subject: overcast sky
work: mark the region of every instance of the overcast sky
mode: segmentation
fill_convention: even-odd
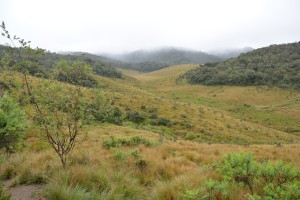
[[[170,46],[187,48],[204,51],[233,48],[252,47],[256,48],[276,44],[300,41],[300,0],[294,0],[17,0],[0,0],[0,20],[5,21],[7,29],[11,32],[27,40],[31,40],[33,44],[51,51],[77,51],[119,53],[142,49]],[[0,43],[5,43],[2,37]]]

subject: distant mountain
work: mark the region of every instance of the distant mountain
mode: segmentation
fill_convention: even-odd
[[[244,47],[246,48],[232,49],[219,50],[208,52],[210,54],[218,57],[222,59],[222,60],[226,60],[230,58],[234,58],[238,56],[242,53],[246,53],[251,51],[255,49],[251,47]]]
[[[300,88],[300,42],[295,43],[276,45],[272,45],[268,47],[257,49],[241,55],[236,58],[230,59],[222,62],[206,64],[205,65],[187,72],[185,76],[190,83],[209,85],[262,85],[266,85],[270,86]]]
[[[218,57],[199,51],[188,50],[184,49],[174,48],[170,47],[172,48],[164,48],[157,50],[141,50],[135,51],[131,53],[121,55],[114,57],[114,58],[127,62],[135,63],[150,62],[159,63],[167,65],[188,64],[203,64],[209,62],[221,61]]]

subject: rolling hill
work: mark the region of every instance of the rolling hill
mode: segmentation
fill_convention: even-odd
[[[90,54],[86,53],[74,53],[76,54],[70,53],[62,54],[54,53],[46,51],[43,55],[38,58],[39,59],[34,61],[38,63],[38,66],[31,67],[30,70],[28,67],[28,72],[32,75],[44,76],[48,76],[49,70],[53,68],[57,62],[62,61],[60,60],[65,60],[70,63],[77,61],[85,64],[90,65],[95,74],[102,76],[110,77],[115,78],[121,78],[122,74],[113,67],[112,68],[111,62],[114,62],[107,59],[101,57],[99,58]],[[3,58],[9,50],[7,46],[0,45],[0,58]],[[11,60],[8,67],[13,67],[16,61]],[[11,48],[11,49],[16,57],[18,49]],[[2,66],[3,67],[1,62],[0,64],[0,70]]]
[[[300,42],[295,43],[276,45],[272,45],[268,47],[257,49],[241,55],[236,58],[230,59],[222,62],[210,63],[188,72],[185,76],[190,83],[209,85],[225,85],[256,86],[260,85],[275,86],[283,88],[291,87],[294,88],[300,88]]]

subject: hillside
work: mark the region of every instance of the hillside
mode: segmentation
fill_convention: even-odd
[[[209,63],[196,69],[189,71],[185,76],[190,83],[209,85],[229,85],[252,86],[264,85],[271,86],[275,86],[283,88],[289,87],[296,88],[300,88],[300,42],[295,43],[276,45],[272,45],[268,47],[257,49],[241,55],[236,58],[231,59],[221,62],[213,63]]]
[[[64,55],[62,54],[52,53],[47,51],[35,61],[39,64],[39,66],[35,66],[34,69],[28,69],[29,73],[33,75],[44,76],[48,76],[49,70],[53,68],[57,62],[62,61],[60,60],[65,60],[70,63],[76,61],[86,64],[91,66],[95,74],[103,76],[117,78],[121,78],[122,74],[114,68],[112,67],[110,62],[107,60],[103,59],[99,59],[96,57],[89,56],[80,54],[68,54]],[[10,50],[14,52],[14,55],[18,55],[17,50],[18,49],[12,48],[9,50],[7,46],[0,45],[0,58],[3,58],[6,54]],[[14,61],[11,61],[9,66],[11,67],[15,64]],[[2,66],[0,62],[0,64],[0,69]]]

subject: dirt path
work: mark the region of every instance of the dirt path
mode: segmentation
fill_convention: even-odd
[[[8,181],[4,183],[6,190],[10,192],[11,194],[11,200],[46,200],[46,198],[45,198],[38,193],[43,189],[43,185],[35,185],[37,184],[29,185],[22,185],[10,188],[8,186],[10,185],[10,181]]]

